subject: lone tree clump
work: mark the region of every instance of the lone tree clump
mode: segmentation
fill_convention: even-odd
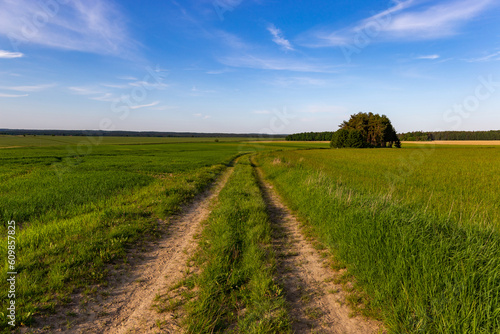
[[[376,147],[390,147],[394,146],[400,148],[401,144],[396,132],[387,116],[377,114],[361,112],[350,116],[349,121],[345,121],[340,125],[340,129],[333,134],[330,146],[334,148],[341,148],[348,147],[353,148]]]

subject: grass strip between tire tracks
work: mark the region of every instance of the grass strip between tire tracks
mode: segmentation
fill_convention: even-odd
[[[197,289],[197,297],[187,305],[187,328],[189,333],[209,333],[223,331],[246,333],[289,333],[291,329],[282,289],[274,279],[275,269],[275,259],[271,241],[271,227],[265,203],[258,185],[254,169],[249,160],[249,156],[242,156],[235,165],[233,174],[219,196],[218,201],[208,220],[207,225],[202,235],[196,260],[202,271],[195,279]]]

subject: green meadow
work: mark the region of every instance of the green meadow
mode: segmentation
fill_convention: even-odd
[[[166,219],[214,181],[227,165],[239,155],[273,149],[303,148],[306,144],[289,145],[282,143],[261,144],[226,138],[217,142],[212,138],[142,138],[59,137],[47,136],[45,145],[36,146],[37,138],[2,136],[0,140],[0,147],[10,147],[15,142],[26,147],[0,149],[0,180],[1,252],[7,260],[7,226],[9,221],[16,221],[16,281],[17,323],[27,325],[35,314],[55,312],[56,305],[64,304],[75,291],[88,291],[93,286],[106,283],[105,264],[123,262],[129,246],[160,235],[159,219]],[[2,310],[7,308],[7,281],[3,280],[1,286]],[[6,312],[0,311],[0,322],[3,327],[7,326]],[[6,260],[2,269],[4,278],[9,270]]]
[[[0,151],[0,252],[7,258],[8,221],[16,221],[16,323],[29,326],[37,315],[57,312],[58,306],[69,302],[73,293],[91,294],[96,288],[107,284],[107,266],[125,263],[128,249],[158,237],[168,230],[168,224],[161,224],[214,182],[228,168],[235,169],[204,225],[195,259],[201,270],[187,284],[197,295],[187,303],[185,325],[189,332],[208,333],[234,329],[250,333],[284,333],[292,331],[283,292],[276,283],[275,254],[272,248],[269,216],[249,156],[253,157],[265,175],[312,235],[329,249],[359,293],[358,306],[382,321],[390,333],[499,333],[500,327],[500,146],[466,146],[404,145],[403,149],[328,149],[328,143],[282,142],[254,142],[231,138],[168,138],[24,137],[0,136]],[[0,283],[0,327],[7,332],[7,280]],[[6,279],[9,268],[5,260],[1,275]]]
[[[500,327],[500,149],[496,147],[452,147],[448,146],[434,147],[411,146],[404,149],[341,149],[275,152],[262,154],[259,159],[270,181],[274,183],[289,205],[313,231],[314,235],[330,248],[342,264],[355,279],[357,287],[367,298],[359,302],[379,315],[391,332],[398,333],[498,333]]]
[[[167,143],[206,142],[213,142],[216,140],[220,142],[264,141],[270,141],[279,140],[279,138],[252,138],[230,137],[211,138],[201,137],[127,137],[99,136],[95,137],[89,136],[60,136],[38,135],[0,135],[0,148],[33,147],[59,146],[64,145],[78,145],[81,147],[100,145],[119,145],[142,144],[163,144]]]

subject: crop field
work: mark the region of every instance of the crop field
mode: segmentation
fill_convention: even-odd
[[[326,274],[353,287],[346,297],[354,311],[352,333],[374,333],[385,330],[390,333],[498,333],[500,325],[500,146],[405,145],[403,149],[328,149],[328,143],[266,141],[259,142],[208,138],[188,142],[165,138],[85,138],[86,144],[81,146],[82,138],[48,137],[54,144],[38,145],[32,141],[14,143],[11,137],[0,137],[0,147],[23,146],[0,149],[0,177],[1,253],[7,258],[8,221],[15,221],[16,316],[16,323],[48,332],[57,328],[106,332],[94,321],[85,305],[72,305],[76,294],[84,301],[107,296],[111,306],[115,301],[111,268],[123,267],[135,287],[142,279],[139,270],[127,265],[131,250],[146,254],[144,249],[166,247],[182,239],[196,250],[176,260],[185,262],[184,277],[172,287],[147,297],[147,310],[155,303],[159,312],[154,315],[159,332],[182,328],[191,334],[233,331],[247,333],[290,333],[325,328],[341,325],[328,322],[334,312],[348,312],[344,297],[335,297],[340,286],[327,289],[330,279],[306,279],[299,295],[293,297],[295,287],[281,277],[303,262],[310,251],[289,248],[291,240],[278,242],[286,229],[275,219],[285,214],[271,214],[272,206],[262,190],[266,183],[302,223],[304,231],[316,246]],[[188,219],[187,226],[195,228],[196,239],[189,239],[176,230],[176,217],[202,206],[198,199],[220,179],[225,180],[213,203],[206,200],[207,215]],[[0,314],[1,328],[8,333],[7,303],[8,281],[1,282],[2,310]],[[112,318],[108,307],[102,305],[98,316],[111,324],[124,314]],[[290,305],[304,306],[306,320],[299,324]],[[311,302],[322,295],[333,299],[320,310]],[[168,262],[179,272],[174,256],[184,250],[173,245],[173,256]],[[57,322],[50,317],[64,317],[66,327],[49,327]],[[130,304],[145,297],[135,297],[133,290],[129,298],[123,299]],[[64,305],[85,309],[81,312],[65,311]],[[2,275],[8,278],[9,264],[5,260]],[[167,297],[179,291],[176,298]]]

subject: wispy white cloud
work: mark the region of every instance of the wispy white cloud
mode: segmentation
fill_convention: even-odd
[[[106,94],[103,91],[92,87],[78,87],[74,86],[72,87],[68,87],[69,90],[74,93],[80,95],[87,95]]]
[[[211,118],[211,116],[210,115],[206,115],[201,113],[197,113],[192,115],[198,118],[205,119]]]
[[[477,0],[473,1],[467,0],[459,0],[431,6],[424,10],[405,13],[401,13],[393,18],[390,23],[383,30],[391,34],[395,37],[413,37],[419,39],[431,39],[444,37],[456,34],[461,26],[469,20],[473,18],[486,9],[494,1],[490,0]]]
[[[43,84],[43,85],[23,86],[8,86],[0,87],[2,89],[24,92],[37,92],[45,90],[57,86],[54,84]]]
[[[192,94],[190,95],[198,96],[198,94],[205,93],[216,93],[216,91],[214,90],[206,90],[200,89],[195,86],[194,85],[191,89]]]
[[[151,83],[143,81],[135,81],[124,84],[114,84],[102,83],[86,86],[74,86],[66,88],[74,94],[85,96],[91,100],[105,102],[114,102],[122,100],[123,98],[132,94],[135,88],[133,87],[142,87],[149,90],[166,88],[168,85],[161,83]],[[130,109],[137,109],[159,105],[159,100],[149,104],[130,106]]]
[[[435,60],[440,58],[440,55],[434,54],[432,55],[426,55],[418,56],[414,59],[429,60]]]
[[[136,44],[129,36],[125,24],[125,17],[113,2],[101,0],[77,0],[52,2],[53,6],[42,6],[31,0],[17,0],[15,1],[2,1],[2,9],[0,13],[0,34],[9,37],[14,48],[18,48],[25,44],[33,43],[59,49],[72,50],[103,54],[110,54],[122,56],[128,56]]]
[[[144,108],[151,107],[155,106],[159,104],[159,101],[154,101],[156,102],[153,102],[149,104],[140,105],[130,106],[130,109],[134,109],[132,110]]]
[[[161,82],[156,82],[140,81],[137,81],[129,83],[130,86],[137,87],[143,87],[149,89],[164,89],[169,87],[169,85]]]
[[[217,39],[218,42],[223,44],[223,45],[232,49],[239,50],[246,50],[251,48],[251,46],[238,36],[232,33],[227,32],[222,30],[216,30],[211,33],[212,37]]]
[[[163,72],[167,72],[170,70],[166,69],[162,69],[159,65],[155,65],[157,66],[155,67],[154,72],[160,73]]]
[[[303,46],[312,47],[322,47],[343,46],[355,43],[361,37],[366,40],[366,34],[363,30],[369,29],[378,31],[374,34],[379,35],[381,30],[390,23],[395,14],[408,8],[415,4],[416,0],[407,0],[405,1],[398,1],[395,5],[368,18],[361,20],[350,26],[341,29],[333,30],[325,28],[319,29],[315,28],[302,34],[298,39]]]
[[[79,87],[76,86],[67,88],[73,93],[79,95],[87,96],[91,100],[99,101],[104,102],[113,102],[119,100],[119,96],[111,93],[105,90],[104,90],[97,86],[81,86]]]
[[[13,52],[2,50],[0,50],[0,59],[6,59],[19,58],[24,56],[24,54],[20,52]]]
[[[8,76],[21,77],[21,74],[13,72],[7,71],[0,71],[0,75],[3,76]]]
[[[367,37],[371,43],[376,39],[385,41],[396,40],[412,40],[435,39],[451,36],[457,34],[462,26],[481,13],[495,4],[494,0],[454,0],[443,3],[435,4],[431,2],[414,0],[399,1],[393,6],[370,17],[359,21],[351,26],[336,30],[318,29],[313,29],[302,34],[298,39],[302,45],[310,47],[323,47],[355,45],[362,39],[362,43],[367,43]]]
[[[113,102],[120,101],[120,93],[112,93],[97,89],[93,87],[69,87],[69,90],[76,94],[81,95],[87,96],[91,100],[103,102]],[[148,104],[138,105],[133,105],[129,106],[132,110],[157,106],[161,102],[157,101]],[[129,85],[125,87],[130,87]]]
[[[308,77],[279,77],[270,83],[279,86],[287,87],[290,86],[323,86],[327,84],[326,80]]]
[[[129,85],[127,84],[115,84],[105,83],[101,83],[100,86],[108,88],[117,89],[125,89],[129,87]]]
[[[121,80],[133,81],[137,81],[140,80],[135,77],[131,76],[118,76],[120,77],[116,77]]]
[[[491,53],[485,56],[480,57],[466,60],[469,62],[483,62],[492,61],[496,61],[500,60],[500,51],[492,53]]]
[[[0,97],[8,98],[12,98],[25,97],[29,95],[27,94],[20,95],[16,94],[10,94],[0,93]]]
[[[273,37],[272,41],[283,48],[283,49],[291,51],[294,50],[294,49],[291,44],[288,40],[284,38],[283,34],[280,29],[276,28],[273,24],[270,24],[267,28],[267,29],[271,34]]]
[[[160,105],[158,106],[150,109],[154,110],[163,111],[169,110],[176,109],[180,108],[178,106],[174,106],[164,105],[162,106]]]
[[[106,93],[100,96],[94,97],[90,97],[91,100],[93,100],[105,102],[113,102],[118,100],[118,97],[110,93]]]
[[[226,66],[247,68],[271,70],[284,71],[305,72],[328,73],[333,73],[338,72],[331,66],[318,64],[318,61],[312,60],[306,61],[283,58],[277,58],[263,57],[248,55],[242,55],[244,56],[227,57],[219,58],[219,61]]]

